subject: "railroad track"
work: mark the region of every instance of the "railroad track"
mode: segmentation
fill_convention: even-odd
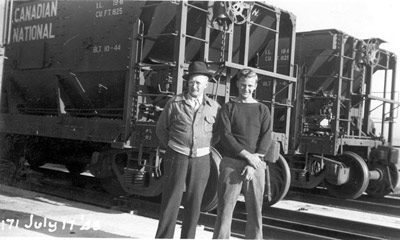
[[[383,198],[377,198],[366,195],[363,195],[357,199],[348,199],[344,201],[340,199],[330,196],[326,190],[322,189],[307,189],[306,191],[302,189],[292,189],[285,198],[287,200],[301,201],[313,204],[321,204],[339,208],[344,209],[353,209],[365,212],[381,214],[400,218],[400,196],[396,194],[392,196],[390,195]]]
[[[272,206],[274,207],[264,209],[263,228],[266,239],[400,239],[400,229],[392,227],[371,224],[366,222],[354,221],[343,218],[335,218],[306,212],[301,210],[295,211]],[[142,197],[115,197],[103,191],[95,178],[83,175],[75,177],[74,184],[71,183],[71,175],[62,169],[49,169],[41,168],[39,172],[29,171],[26,180],[17,182],[13,181],[6,181],[10,185],[80,202],[86,203],[106,208],[112,208],[152,218],[158,218],[159,204],[155,198],[150,199]],[[396,204],[394,199],[380,204],[369,201],[359,200],[342,200],[308,193],[290,192],[287,199],[303,202],[319,204],[362,211],[363,208],[373,209],[375,214],[393,214],[393,209],[398,209],[399,204]],[[232,224],[232,235],[243,238],[246,221],[244,202],[238,202],[236,207]],[[213,231],[216,214],[216,212],[202,213],[199,222],[207,230]],[[391,201],[393,208],[383,206]]]

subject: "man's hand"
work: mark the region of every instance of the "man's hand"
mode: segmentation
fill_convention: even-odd
[[[250,165],[246,165],[243,170],[241,174],[243,177],[244,175],[244,180],[248,181],[252,181],[254,177],[255,172],[255,168],[254,168],[251,166]]]
[[[248,153],[243,156],[246,158],[249,165],[256,169],[262,166],[264,162],[261,157],[263,157],[263,156],[257,153],[251,154],[252,153]]]

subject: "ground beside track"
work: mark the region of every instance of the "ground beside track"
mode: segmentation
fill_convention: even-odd
[[[25,190],[0,184],[0,239],[8,238],[13,239],[16,237],[27,239],[35,238],[40,239],[52,237],[97,238],[128,238],[153,239],[156,231],[158,220],[144,217],[115,210],[102,208],[91,205],[76,202],[40,193]],[[212,239],[212,232],[205,231],[200,225],[197,230],[197,234],[196,238],[203,239]],[[179,238],[181,229],[179,224],[176,225],[175,238]]]

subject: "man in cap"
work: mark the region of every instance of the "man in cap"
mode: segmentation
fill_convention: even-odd
[[[195,238],[196,227],[200,214],[200,209],[203,196],[208,180],[210,172],[210,148],[218,112],[220,107],[218,103],[206,96],[204,92],[208,86],[208,82],[212,77],[205,63],[197,61],[190,64],[188,73],[182,77],[187,81],[188,90],[171,98],[167,103],[163,111],[160,116],[157,126],[156,133],[163,146],[167,149],[163,159],[164,163],[164,187],[162,197],[160,218],[156,235],[156,238],[173,238],[179,209],[184,190],[185,191],[184,212],[184,216],[182,225],[181,238]]]

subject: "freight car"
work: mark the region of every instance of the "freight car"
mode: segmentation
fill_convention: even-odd
[[[285,156],[290,165],[292,180],[291,186],[304,188],[325,187],[331,195],[341,198],[356,198],[365,192],[371,196],[381,197],[398,190],[400,186],[400,173],[399,150],[392,147],[393,135],[393,126],[399,104],[396,94],[396,68],[397,60],[395,54],[379,47],[383,40],[378,38],[358,39],[341,31],[332,29],[297,33],[296,38],[295,62],[299,69],[296,91],[293,125],[290,142],[290,154]]]
[[[270,164],[269,198],[265,197],[265,206],[271,205],[283,198],[290,187],[290,169],[283,155],[289,153],[288,147],[292,101],[296,80],[294,73],[295,15],[278,8],[259,2],[181,1],[126,1],[122,0],[74,1],[41,0],[37,1],[7,1],[7,20],[4,74],[1,88],[0,131],[4,138],[9,160],[13,159],[19,167],[26,160],[33,169],[47,163],[62,163],[74,175],[87,169],[100,180],[105,190],[116,195],[158,196],[162,193],[163,173],[163,150],[155,134],[155,127],[160,113],[169,97],[185,91],[185,83],[181,77],[191,62],[198,60],[206,61],[214,75],[207,93],[222,104],[236,94],[234,84],[238,70],[246,67],[254,69],[260,76],[259,100],[270,106],[273,115],[279,107],[279,113],[285,112],[274,125],[275,154],[277,161]],[[201,207],[205,211],[213,209],[217,205],[216,186],[220,157],[217,151],[213,149],[211,175]]]
[[[377,38],[359,39],[334,29],[295,33],[295,15],[278,8],[259,2],[157,1],[8,1],[6,59],[1,93],[0,126],[10,158],[18,164],[26,160],[34,169],[48,162],[64,164],[73,175],[88,169],[95,177],[100,179],[105,190],[116,195],[129,195],[156,196],[162,193],[163,167],[163,151],[155,135],[155,128],[159,114],[170,97],[185,90],[185,83],[181,77],[192,60],[205,60],[215,75],[207,93],[222,104],[237,94],[235,84],[237,71],[245,67],[253,69],[261,77],[255,97],[271,109],[276,161],[270,164],[270,178],[267,182],[265,206],[270,206],[284,197],[290,186],[305,188],[326,187],[331,194],[341,198],[357,198],[365,191],[370,195],[382,197],[399,188],[399,152],[391,146],[393,135],[393,125],[399,103],[396,99],[396,55],[379,47],[382,40]],[[212,172],[203,202],[203,211],[212,210],[217,204],[215,183],[218,176],[219,155],[217,150],[212,150]]]

